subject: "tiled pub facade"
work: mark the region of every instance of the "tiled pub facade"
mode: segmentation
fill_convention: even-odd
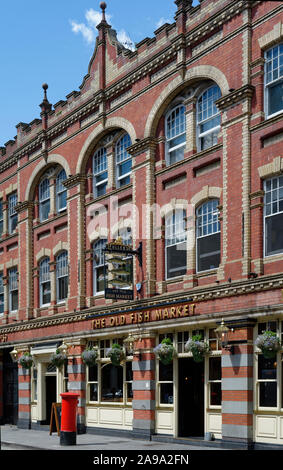
[[[130,51],[117,42],[116,33],[105,20],[105,3],[101,3],[102,17],[93,56],[80,88],[52,106],[49,102],[45,84],[40,119],[17,125],[17,136],[0,148],[0,412],[2,422],[14,422],[20,427],[36,427],[48,422],[51,402],[60,400],[60,393],[67,390],[79,392],[78,432],[127,432],[150,438],[153,434],[177,437],[208,437],[248,445],[254,443],[283,444],[283,385],[282,352],[272,361],[265,361],[254,345],[256,335],[269,328],[281,337],[283,332],[283,189],[282,122],[283,42],[282,1],[201,0],[194,8],[190,0],[176,0],[175,23],[164,25]],[[142,241],[142,266],[136,261],[134,268],[134,301],[105,300],[101,279],[103,267],[102,249],[106,240],[111,241],[119,236],[136,250]],[[134,350],[121,367],[111,366],[105,356],[105,350],[118,340],[122,344],[129,334],[135,336]],[[210,343],[210,351],[202,364],[195,364],[183,345],[197,331]],[[172,365],[165,368],[156,360],[153,349],[165,335],[172,339],[177,352]],[[67,346],[68,363],[62,370],[50,367],[50,355],[63,343]],[[101,360],[96,368],[85,367],[81,355],[84,349],[94,344],[99,348]],[[9,356],[13,348],[20,355],[29,350],[35,359],[31,371],[22,370]],[[221,347],[215,333],[222,319],[230,329],[229,337],[233,351]],[[187,240],[187,250],[178,250]],[[159,216],[151,209],[160,207]]]

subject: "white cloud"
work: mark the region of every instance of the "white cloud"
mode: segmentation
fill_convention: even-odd
[[[117,33],[117,38],[118,40],[124,47],[129,49],[133,51],[135,50],[135,45],[134,43],[129,36],[124,30],[122,30]]]
[[[92,44],[93,43],[95,39],[94,30],[84,24],[83,23],[79,24],[74,21],[71,21],[72,31],[76,34],[81,33],[84,38],[88,44]]]
[[[172,22],[168,19],[166,19],[163,17],[162,16],[156,24],[156,28],[158,29],[159,28],[166,23],[170,23],[169,24]]]
[[[92,8],[88,10],[87,9],[85,16],[89,26],[93,26],[94,28],[101,22],[102,18],[102,13],[94,10]],[[106,14],[106,20],[109,24],[112,16],[107,14]]]
[[[96,26],[101,22],[102,18],[102,13],[92,9],[88,9],[85,14],[86,23],[78,23],[73,20],[70,21],[72,30],[75,34],[81,33],[87,44],[94,44],[97,35]],[[117,37],[118,41],[122,43],[124,47],[125,47],[133,51],[135,47],[134,43],[129,36],[123,29],[117,33]],[[106,14],[106,21],[110,24],[111,15]]]

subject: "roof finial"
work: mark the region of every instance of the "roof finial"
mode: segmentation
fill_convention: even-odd
[[[106,1],[105,3],[104,1],[100,3],[100,7],[102,11],[102,21],[105,22],[106,22],[105,11],[105,10],[107,7]]]
[[[42,87],[44,91],[44,100],[42,101],[48,101],[47,97],[47,93],[48,85],[49,84],[45,83],[42,85]]]
[[[46,113],[47,113],[51,110],[52,106],[49,102],[47,98],[47,94],[48,84],[46,83],[45,82],[42,86],[42,87],[44,91],[44,97],[42,103],[38,106],[40,106],[42,111],[41,115],[45,116],[46,118]]]

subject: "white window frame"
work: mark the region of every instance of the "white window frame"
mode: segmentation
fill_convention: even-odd
[[[15,207],[17,204],[17,193],[12,193],[8,198],[8,224],[9,234],[13,234],[16,230],[16,228],[18,221],[18,215],[16,211],[15,212]],[[13,221],[16,220],[16,225],[14,230],[12,232]]]
[[[50,186],[49,177],[44,177],[39,184],[38,192],[39,204],[39,218],[40,222],[43,222],[47,220],[50,213]],[[48,216],[44,218],[43,215],[43,208],[47,205],[49,205]]]
[[[49,283],[50,285],[50,300],[51,302],[51,286],[50,271],[49,266],[50,260],[47,256],[46,258],[42,259],[39,264],[39,280],[40,300],[40,307],[50,306],[50,302],[46,303],[45,305],[43,302],[43,285]],[[46,265],[43,267],[43,263],[44,264],[48,265],[48,270]]]
[[[93,191],[94,197],[98,197],[103,195],[107,193],[105,188],[105,193],[98,195],[98,190],[100,186],[104,186],[105,184],[107,187],[108,178],[107,152],[107,150],[105,147],[101,147],[94,153],[93,158]],[[99,181],[96,180],[99,176],[104,174],[105,172],[107,175],[103,180]]]
[[[3,202],[4,201],[0,200],[0,239],[3,233],[4,227],[4,219],[3,206]]]
[[[60,304],[65,302],[68,296],[69,269],[68,262],[68,255],[67,251],[63,251],[57,255],[56,260],[56,294],[57,304]],[[66,278],[67,280],[67,294],[65,298],[59,298],[60,289],[59,287],[60,283],[60,279],[64,279]]]
[[[104,256],[103,249],[105,248],[107,241],[107,239],[102,238],[94,242],[92,249],[93,251],[93,296],[100,295],[104,293],[104,290],[100,291],[96,291],[97,279],[97,273],[98,269],[104,267]],[[96,257],[98,258],[98,262],[96,261]]]
[[[62,372],[63,380],[63,393],[69,392],[68,391],[69,376],[68,369],[68,362],[63,365],[63,374]]]
[[[283,206],[283,194],[280,198],[280,189],[282,190],[281,192],[283,193],[283,183],[280,187],[280,177],[283,181],[283,174],[270,178],[264,179],[264,211],[263,215],[264,221],[263,220],[264,230],[264,257],[266,258],[277,255],[283,253],[283,248],[279,251],[273,253],[267,254],[267,232],[266,227],[267,219],[276,215],[283,214],[283,210],[278,210],[274,213],[272,207],[275,202],[277,203],[277,207],[279,208],[279,202],[282,201]],[[271,202],[267,202],[268,193],[271,193],[270,197],[272,200],[272,192],[276,190],[278,198]],[[266,188],[269,181],[272,188],[274,180],[277,180],[277,188],[268,190]],[[267,215],[267,207],[269,204],[271,207],[271,213]]]
[[[1,306],[3,311],[1,313],[1,308],[0,311],[0,315],[1,317],[4,313],[4,307],[5,309],[4,302],[4,289],[3,276],[3,272],[1,272],[0,275],[0,306]]]
[[[221,114],[215,105],[215,101],[220,98],[221,94],[220,88],[216,85],[212,85],[204,90],[199,97],[197,101],[197,143],[198,151],[205,150],[212,147],[217,144],[212,144],[211,146],[203,148],[201,143],[203,138],[211,134],[219,133],[221,125],[219,124],[201,133],[201,125],[208,123],[214,119],[219,117],[221,121]],[[205,110],[204,107],[204,97],[209,94],[210,90],[212,90],[212,96],[207,98],[205,102]],[[207,114],[204,116],[205,112]],[[211,109],[211,112],[208,110]]]
[[[133,398],[132,397],[129,401],[128,390],[128,386],[129,384],[133,384],[133,379],[131,380],[127,380],[127,364],[130,364],[132,368],[132,364],[133,364],[132,360],[128,360],[125,362],[124,369],[124,399],[126,402],[126,404],[131,405],[132,403]],[[133,372],[132,370],[132,374],[133,376]]]
[[[119,176],[119,169],[124,163],[129,161],[132,160],[132,156],[127,152],[127,148],[132,145],[131,139],[129,135],[129,134],[126,133],[121,136],[117,141],[115,147],[116,169],[116,183],[119,188],[128,184],[130,183],[125,183],[123,184],[120,182],[126,178],[130,177],[131,173],[131,170],[128,172]]]
[[[59,213],[65,211],[67,208],[67,203],[62,207],[60,207],[60,197],[63,193],[67,193],[67,188],[66,190],[65,186],[61,183],[67,179],[66,173],[64,169],[61,169],[58,174],[56,178],[56,203],[57,213]]]
[[[38,382],[38,370],[36,366],[34,365],[32,366],[31,375],[31,402],[33,403],[37,403],[38,401],[38,386],[37,388]]]
[[[19,307],[19,297],[17,297],[17,307],[16,309],[12,310],[12,299],[13,293],[17,292],[17,296],[18,296],[18,276],[17,267],[13,267],[8,270],[9,290],[9,312],[12,313],[17,312]]]
[[[211,391],[212,384],[218,383],[222,384],[222,377],[219,379],[211,379],[209,378],[210,370],[210,361],[216,358],[220,358],[220,363],[221,361],[221,351],[214,353],[210,353],[210,354],[207,358],[207,379],[206,383],[207,387],[207,400],[208,408],[210,409],[214,409],[221,410],[221,402],[220,405],[212,405],[211,402],[211,397],[212,389]],[[220,365],[221,373],[222,371],[222,366]]]
[[[106,366],[111,364],[110,360],[106,356],[107,349],[111,347],[114,343],[118,343],[122,346],[123,342],[122,338],[108,338],[103,340],[97,341],[89,341],[86,347],[98,346],[100,353],[100,361],[96,363],[97,371],[97,381],[89,381],[89,366],[86,367],[86,396],[87,404],[102,404],[103,406],[108,405],[120,407],[122,405],[124,406],[133,404],[128,400],[127,391],[127,385],[133,381],[126,381],[126,363],[132,362],[133,357],[126,355],[126,361],[119,368],[123,367],[123,382],[122,387],[123,397],[122,401],[114,401],[102,400],[102,372]],[[90,384],[97,384],[97,401],[90,401]]]
[[[186,210],[182,209],[175,209],[169,214],[165,218],[165,280],[171,280],[177,277],[180,277],[180,275],[167,277],[167,263],[168,259],[167,252],[168,247],[177,246],[185,243],[187,239],[186,222]],[[184,268],[188,269],[187,268],[187,260]]]
[[[204,202],[197,207],[196,212],[196,272],[199,273],[213,271],[219,267],[220,266],[209,269],[201,270],[199,269],[199,265],[198,258],[199,260],[198,245],[198,240],[202,238],[211,236],[221,232],[221,228],[219,218],[219,213],[217,207],[216,207],[212,213],[212,216],[215,216],[217,213],[217,222],[213,222],[210,225],[208,222],[201,225],[202,233],[204,227],[209,227],[207,226],[212,225],[212,232],[210,233],[199,235],[199,226],[198,222],[200,217],[202,217],[202,215],[198,214],[201,208],[214,202],[216,202],[218,207],[219,203],[219,200],[215,198],[216,199],[210,199]],[[215,223],[217,223],[218,230],[217,228],[216,232],[213,227]],[[220,246],[220,263],[221,261],[221,244]]]
[[[283,112],[283,100],[282,102],[282,106],[281,110],[271,114],[268,113],[269,103],[269,89],[277,84],[281,84],[282,89],[283,87],[283,61],[281,67],[278,61],[278,66],[273,69],[272,65],[274,64],[274,52],[278,47],[278,58],[280,62],[280,56],[281,54],[283,60],[283,42],[274,46],[266,50],[264,54],[265,61],[264,74],[264,99],[265,115],[267,119],[277,116]],[[278,69],[278,77],[276,78],[273,77],[274,73]],[[268,56],[271,52],[272,57],[269,60]],[[271,75],[269,81],[268,77],[269,72]],[[282,53],[280,54],[280,48],[282,49]],[[280,76],[280,68],[282,71]],[[271,64],[271,71],[269,69]]]
[[[259,349],[255,348],[255,406],[258,411],[270,411],[271,415],[273,411],[278,411],[282,412],[283,406],[283,394],[282,389],[283,383],[282,379],[283,367],[283,357],[282,350],[278,352],[274,359],[272,359],[276,364],[276,379],[258,379],[258,357],[263,354]],[[260,383],[277,383],[276,392],[276,406],[260,406]],[[278,337],[282,339],[283,331],[283,321],[271,320],[270,323],[276,322],[276,331],[269,325],[269,322],[264,322],[258,323],[257,328],[254,329],[255,339],[258,333],[260,327],[264,332],[265,329],[275,331]]]
[[[165,117],[165,126],[166,148],[166,161],[167,167],[179,161],[183,160],[186,144],[186,122],[185,107],[183,104],[179,104],[169,110]],[[183,148],[183,152],[182,157],[172,161],[171,155],[175,151]],[[183,136],[183,141],[171,148],[170,147],[170,141],[178,138],[182,138]],[[176,121],[176,115],[178,110],[182,110],[181,116],[181,120],[177,126]],[[175,114],[175,121],[173,121],[173,117]],[[172,121],[176,123],[173,127]]]

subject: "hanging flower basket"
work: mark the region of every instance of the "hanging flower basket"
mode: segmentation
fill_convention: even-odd
[[[121,362],[125,361],[126,357],[124,349],[118,344],[116,343],[115,342],[112,346],[112,348],[109,348],[106,353],[106,357],[108,357],[110,358],[113,365],[118,366],[122,363]]]
[[[257,337],[255,341],[255,345],[260,349],[266,359],[275,357],[278,351],[280,351],[281,347],[281,343],[275,332],[269,331],[267,330]]]
[[[51,361],[50,361],[52,365],[56,366],[57,368],[61,368],[63,364],[67,361],[67,357],[66,354],[62,353],[58,348],[55,353],[51,356]]]
[[[209,351],[209,345],[206,341],[202,340],[202,339],[201,335],[196,335],[194,336],[188,340],[185,346],[185,351],[187,352],[191,352],[193,356],[194,361],[197,362],[202,362],[204,359],[204,355],[208,353]]]
[[[157,358],[158,359],[159,359],[161,363],[165,365],[169,365],[173,360],[173,358],[176,353],[175,349],[170,338],[164,338],[159,345],[154,348],[154,352]]]
[[[94,366],[96,363],[98,355],[98,353],[97,349],[92,348],[88,348],[84,350],[82,354],[82,359],[85,365],[86,364],[88,366]]]
[[[23,369],[31,369],[31,368],[33,365],[33,358],[30,353],[27,353],[27,352],[23,354],[18,360],[19,366],[20,364]]]

